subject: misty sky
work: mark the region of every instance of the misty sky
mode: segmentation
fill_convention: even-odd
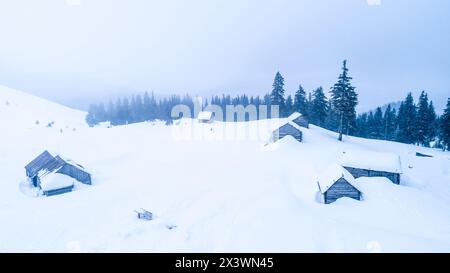
[[[279,70],[285,78],[287,94],[293,94],[300,83],[309,91],[322,85],[327,90],[336,81],[343,59],[348,59],[351,74],[360,97],[360,111],[389,102],[402,99],[409,90],[416,95],[423,89],[427,90],[440,111],[450,93],[450,0],[380,0],[358,0],[112,0],[0,0],[0,84],[25,91],[73,106],[80,106],[87,101],[101,99],[129,92],[153,91],[157,94],[186,93],[201,95],[219,94],[223,92],[262,95],[270,91],[275,73]]]

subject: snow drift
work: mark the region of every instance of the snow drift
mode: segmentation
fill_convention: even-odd
[[[174,126],[166,126],[160,122],[151,122],[108,128],[104,126],[90,128],[84,124],[85,113],[67,108],[11,89],[0,87],[0,118],[2,133],[0,148],[0,185],[2,189],[0,200],[0,251],[78,251],[87,252],[110,251],[207,251],[370,252],[450,252],[450,153],[396,143],[347,137],[341,142],[337,141],[335,133],[313,126],[308,129],[302,128],[304,141],[300,143],[288,137],[265,147],[264,138],[270,136],[270,130],[263,132],[261,138],[221,138],[216,135],[231,130],[240,131],[255,127],[268,129],[270,121],[200,124],[194,121],[190,126],[196,131],[201,130],[201,137],[174,138],[173,131],[178,126],[186,126],[191,123],[188,119]],[[330,205],[318,203],[317,179],[329,165],[339,163],[344,150],[360,150],[398,154],[401,158],[403,169],[401,185],[396,185],[383,178],[358,178],[355,182],[363,194],[363,202],[344,198]],[[59,196],[33,198],[23,193],[20,188],[25,178],[24,165],[46,148],[79,160],[92,172],[93,184]],[[133,211],[139,207],[153,212],[154,221],[140,221]],[[433,158],[415,157],[417,151],[434,154]]]

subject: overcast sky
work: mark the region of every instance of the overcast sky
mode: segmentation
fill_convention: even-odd
[[[25,91],[73,106],[84,102],[128,92],[153,91],[158,94],[183,93],[202,95],[220,94],[224,92],[262,95],[270,91],[275,73],[279,70],[285,78],[287,94],[294,93],[300,82],[308,91],[321,85],[327,90],[336,81],[343,59],[348,59],[350,71],[360,97],[360,111],[385,103],[402,99],[408,91],[418,94],[422,89],[427,90],[438,108],[442,108],[446,99],[450,94],[450,1],[444,0],[196,0],[0,0],[0,84]]]

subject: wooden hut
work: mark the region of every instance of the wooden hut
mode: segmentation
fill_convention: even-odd
[[[197,118],[199,122],[200,123],[212,123],[214,119],[215,115],[213,112],[207,111],[200,111]]]
[[[299,127],[299,126],[294,123],[290,122],[288,122],[273,131],[272,136],[273,142],[275,142],[289,135],[295,138],[297,141],[302,142],[302,132]]]
[[[396,184],[400,184],[400,178],[402,171],[400,157],[394,154],[376,152],[351,150],[343,152],[342,162],[342,166],[352,174],[355,178],[364,177],[386,177]]]
[[[351,198],[357,200],[361,200],[362,193],[355,185],[355,178],[346,170],[342,167],[336,164],[334,164],[326,170],[319,178],[317,182],[320,191],[323,196],[324,203],[329,204],[335,202],[337,199],[345,197]]]
[[[292,114],[288,117],[288,120],[296,124],[301,127],[308,128],[309,128],[309,120],[301,114],[297,112],[296,112]]]
[[[60,155],[54,156],[47,151],[46,150],[27,165],[25,167],[27,177],[29,178],[33,186],[41,189],[46,196],[67,192],[72,190],[75,181],[90,185],[91,183],[91,176],[84,168],[84,167],[68,159],[63,159]]]

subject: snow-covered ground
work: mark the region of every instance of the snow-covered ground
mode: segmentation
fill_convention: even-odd
[[[0,252],[40,251],[79,251],[83,252],[110,251],[169,251],[344,252],[450,252],[450,153],[391,142],[346,137],[341,144],[334,133],[314,126],[303,130],[304,142],[300,144],[291,138],[286,138],[275,144],[264,145],[273,125],[266,121],[242,123],[221,123],[205,124],[191,123],[187,120],[173,126],[166,126],[161,122],[149,122],[109,128],[102,126],[90,128],[84,122],[85,113],[67,108],[11,89],[0,87],[0,188]],[[321,204],[316,179],[331,164],[339,162],[343,151],[351,149],[394,153],[401,156],[403,173],[400,187],[382,178],[360,178],[355,182],[363,192],[364,201],[341,199],[330,205]],[[32,197],[24,182],[25,176],[24,166],[45,149],[55,151],[80,163],[92,172],[93,186],[77,185],[73,192],[51,197]],[[157,218],[152,221],[138,220],[133,210],[144,208],[154,213]],[[434,154],[433,158],[415,157],[416,150]],[[251,137],[233,137],[232,133],[240,134],[247,131]]]

